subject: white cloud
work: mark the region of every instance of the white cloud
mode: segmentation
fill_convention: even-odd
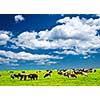
[[[0,60],[0,64],[4,64],[12,66],[19,66],[18,62],[19,60],[28,61],[33,61],[38,65],[47,65],[56,64],[56,62],[54,61],[50,61],[53,59],[63,59],[63,57],[49,55],[39,54],[41,55],[37,54],[33,54],[25,52],[13,53],[15,52],[10,51],[0,50],[0,57],[1,55]]]
[[[71,17],[66,17],[62,19],[60,19],[56,22],[58,23],[65,23],[69,22],[70,18]]]
[[[86,56],[85,56],[82,58],[86,59],[92,56],[88,55]]]
[[[0,64],[8,64],[9,63],[8,59],[7,59],[0,57]]]
[[[37,45],[36,42],[37,41],[36,38],[37,33],[33,31],[34,32],[24,32],[19,35],[17,39],[13,39],[10,41],[16,44],[16,46],[21,46],[19,47],[25,48],[23,47],[28,48],[35,49],[35,46],[33,45]],[[17,42],[16,43],[16,41],[17,41]]]
[[[17,15],[14,17],[15,21],[16,22],[20,22],[25,20],[23,16],[21,15]]]
[[[36,65],[47,65],[56,64],[58,62],[47,60],[49,59],[44,59],[46,60],[38,60],[34,62],[38,64]]]
[[[100,17],[100,14],[96,14],[97,17]]]
[[[14,65],[18,66],[19,65],[15,63],[17,63],[17,60],[13,59],[0,57],[0,64],[6,64],[11,66],[13,65],[16,66]]]
[[[77,54],[88,55],[86,54],[95,52],[96,49],[100,48],[100,36],[97,36],[97,30],[100,30],[100,18],[96,19],[91,18],[89,19],[81,18],[81,20],[78,16],[76,17],[71,17],[73,18],[67,17],[58,20],[57,23],[59,23],[62,25],[58,25],[54,27],[50,30],[41,31],[37,33],[38,32],[24,32],[19,35],[16,39],[13,39],[13,42],[17,45],[15,46],[19,46],[23,48],[38,49],[40,48],[45,49],[63,49],[67,50],[66,54]],[[37,36],[38,34],[40,38],[36,38]],[[68,51],[69,49],[74,49],[72,50]]]
[[[61,47],[60,46],[61,40],[57,41],[58,40],[50,42],[44,39],[45,40],[37,39],[37,37],[36,39],[37,33],[33,31],[34,32],[24,32],[20,34],[17,38],[18,39],[12,39],[12,42],[16,44],[16,46],[19,46],[23,48],[37,49],[41,48],[44,49],[51,49],[52,48],[53,49]]]
[[[0,45],[5,45],[10,39],[10,37],[11,33],[7,31],[0,31]]]
[[[19,66],[19,64],[10,63],[9,65],[12,66]]]
[[[10,45],[12,46],[7,48],[18,49],[18,47],[14,45]]]
[[[47,64],[51,65],[52,64],[56,64],[58,62],[53,61],[49,61]]]
[[[8,51],[0,50],[0,55],[11,59],[22,60],[34,60],[47,59],[62,59],[62,57],[54,56],[50,55],[46,55],[42,54],[41,55],[37,54],[33,54],[29,53],[22,51],[24,52],[15,53],[11,51]]]
[[[78,53],[74,51],[70,50],[66,50],[62,51],[54,51],[54,53],[58,54],[62,54],[71,55],[69,54],[74,55],[78,55]]]

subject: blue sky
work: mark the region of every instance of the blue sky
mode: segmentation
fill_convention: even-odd
[[[96,68],[100,67],[100,61],[99,63],[100,55],[100,15],[92,14],[1,14],[0,17],[0,70],[17,69],[52,69],[83,68],[89,68],[91,67]]]

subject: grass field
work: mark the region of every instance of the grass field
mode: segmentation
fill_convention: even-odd
[[[39,77],[39,79],[37,80],[32,80],[28,79],[24,81],[23,79],[22,81],[16,78],[17,79],[11,79],[9,73],[9,71],[0,71],[0,73],[2,76],[0,78],[0,86],[100,86],[100,69],[96,69],[98,70],[94,73],[95,72],[91,73],[88,73],[88,77],[80,75],[79,74],[77,78],[69,78],[64,76],[58,75],[56,71],[54,69],[52,74],[51,77],[49,77],[43,78],[43,73],[47,71],[43,70],[41,71],[43,72],[38,73]],[[32,73],[36,72],[36,70],[25,70],[26,73]],[[22,70],[14,70],[14,73],[18,73],[23,71]]]

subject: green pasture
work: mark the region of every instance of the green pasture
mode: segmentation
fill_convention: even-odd
[[[2,76],[0,78],[0,86],[100,86],[100,69],[95,69],[98,70],[94,73],[95,72],[89,73],[88,72],[88,77],[80,75],[77,76],[77,78],[69,78],[65,76],[59,75],[58,75],[56,70],[53,70],[53,74],[52,72],[51,77],[49,77],[43,78],[44,74],[43,73],[47,72],[44,70],[40,70],[42,71],[38,73],[39,78],[37,79],[39,80],[32,80],[28,79],[24,81],[23,79],[22,81],[16,78],[17,79],[12,79],[10,78],[10,74],[9,72],[11,71],[0,71],[0,73]],[[38,70],[25,70],[25,73],[34,73],[38,72]],[[21,70],[13,70],[15,74],[16,73],[20,73],[23,71]]]

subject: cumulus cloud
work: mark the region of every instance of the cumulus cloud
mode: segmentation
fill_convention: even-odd
[[[98,35],[97,34],[100,29],[100,18],[95,19],[91,18],[89,19],[81,18],[81,20],[78,16],[76,17],[71,17],[73,18],[67,17],[58,20],[57,23],[60,23],[60,26],[59,24],[54,27],[50,30],[41,31],[37,33],[38,32],[24,32],[19,35],[16,39],[13,39],[13,42],[17,45],[15,46],[19,46],[23,48],[37,49],[41,48],[42,49],[63,49],[67,51],[65,53],[65,51],[61,53],[70,54],[72,54],[77,55],[75,54],[88,55],[89,53],[93,53],[96,52],[96,49],[100,48],[100,36]],[[38,35],[38,39],[37,37]]]
[[[24,52],[15,53],[11,51],[8,51],[0,50],[0,56],[3,56],[11,59],[22,60],[35,60],[48,59],[63,59],[61,57],[57,56],[48,55],[40,54],[42,55],[37,54],[33,54],[29,53],[22,51]]]
[[[0,31],[0,45],[4,45],[10,40],[10,36],[12,34],[8,31]]]
[[[72,50],[65,50],[63,51],[54,51],[54,53],[58,54],[62,54],[71,55],[69,54],[74,55],[78,55],[78,53]]]
[[[7,48],[18,49],[18,47],[14,45],[12,45],[9,47]]]
[[[96,14],[97,17],[100,17],[100,14]]]
[[[20,64],[17,64],[17,60],[8,58],[0,57],[0,64],[4,64],[12,66],[18,66]]]
[[[52,49],[50,48],[55,49],[60,47],[61,40],[57,41],[53,41],[51,42],[44,39],[45,40],[38,39],[36,38],[38,33],[37,33],[33,31],[34,32],[24,32],[19,35],[16,39],[12,39],[12,42],[16,44],[16,46],[19,46],[23,48],[37,49],[41,48],[44,49]]]
[[[14,17],[15,21],[16,22],[20,22],[25,20],[23,16],[21,15],[17,15]]]
[[[47,59],[43,60],[38,60],[34,62],[38,65],[47,65],[56,64],[58,62],[54,61],[51,61]]]
[[[11,63],[8,65],[12,66],[16,66],[15,67],[20,65],[16,63],[17,64]]]
[[[24,32],[20,34],[17,39],[13,39],[10,41],[16,44],[16,46],[19,46],[23,48],[26,47],[24,48],[29,48],[34,49],[36,47],[33,45],[36,45],[36,40],[37,42],[36,37],[36,32]]]
[[[0,64],[8,64],[9,62],[9,60],[4,58],[0,57]]]

